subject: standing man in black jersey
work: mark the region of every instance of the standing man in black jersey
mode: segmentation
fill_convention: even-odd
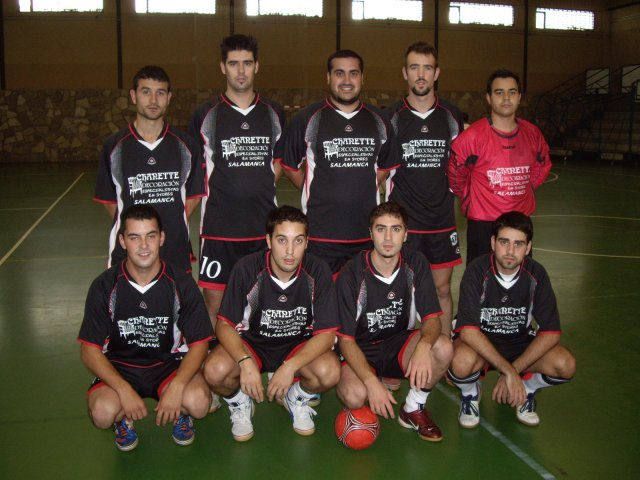
[[[113,222],[109,240],[109,266],[118,264],[126,255],[118,240],[121,213],[128,207],[135,204],[150,204],[157,210],[165,225],[166,242],[160,251],[162,258],[187,272],[191,272],[191,249],[189,235],[188,218],[197,207],[205,191],[204,174],[199,146],[194,140],[165,122],[164,118],[171,99],[171,83],[168,75],[162,68],[155,66],[145,66],[134,75],[130,98],[136,109],[136,119],[125,128],[113,135],[105,142],[100,160],[94,200],[104,205]]]
[[[309,251],[326,261],[336,277],[343,265],[360,250],[371,246],[368,230],[367,214],[379,203],[378,180],[387,176],[386,170],[396,167],[394,152],[390,146],[393,136],[391,128],[378,109],[361,101],[359,97],[363,83],[363,60],[355,51],[341,50],[329,55],[327,77],[330,93],[329,97],[302,110],[293,120],[285,134],[284,172],[302,192],[301,203],[309,218]]]
[[[399,412],[399,422],[402,426],[416,430],[422,439],[434,442],[442,440],[442,433],[425,408],[429,393],[446,371],[452,356],[451,340],[441,334],[440,309],[428,262],[420,252],[411,251],[403,253],[402,248],[407,236],[407,217],[402,207],[394,202],[386,202],[374,208],[370,215],[370,230],[374,248],[360,253],[346,264],[336,283],[341,328],[338,333],[340,351],[345,360],[336,393],[348,408],[359,408],[367,401],[374,412],[385,417],[394,417],[393,404],[397,404],[392,394],[379,380],[379,376],[396,379],[408,378],[411,388]],[[418,319],[422,325],[417,329]]]
[[[461,391],[461,405],[458,421],[463,428],[474,428],[479,424],[480,376],[490,368],[496,369],[500,376],[492,392],[492,400],[515,407],[517,419],[525,425],[536,426],[539,422],[534,395],[539,389],[566,383],[574,376],[576,368],[574,356],[560,344],[561,329],[556,299],[547,273],[543,267],[528,255],[532,247],[533,225],[529,216],[516,211],[501,214],[494,223],[491,244],[493,253],[480,256],[470,263],[465,271],[461,284],[454,344],[454,355],[449,372],[449,377]]]
[[[257,40],[253,37],[237,34],[224,38],[220,46],[221,52],[220,68],[226,79],[226,91],[196,108],[191,118],[189,131],[201,144],[204,156],[208,186],[201,213],[199,284],[202,288],[211,320],[214,325],[231,269],[238,260],[246,255],[266,248],[264,233],[264,221],[269,211],[275,207],[276,195],[275,183],[280,175],[281,139],[285,121],[284,112],[281,106],[263,97],[254,90],[254,81],[259,69]]]
[[[269,250],[248,255],[237,263],[232,271],[219,313],[216,331],[220,344],[213,349],[205,363],[205,377],[214,392],[224,397],[231,411],[232,435],[236,441],[246,441],[253,437],[254,431],[251,419],[254,411],[254,401],[262,402],[265,397],[260,372],[274,372],[268,383],[266,397],[271,401],[275,399],[281,401],[291,416],[294,432],[307,437],[315,432],[313,417],[315,412],[308,403],[318,393],[326,391],[337,384],[340,373],[339,362],[332,349],[339,324],[335,304],[335,294],[329,268],[324,262],[311,254],[306,254],[308,221],[305,215],[298,209],[285,205],[270,212],[267,218],[267,242]]]
[[[201,418],[207,414],[210,402],[209,389],[200,371],[213,333],[202,297],[192,277],[181,269],[161,260],[158,252],[166,239],[159,214],[149,205],[134,205],[123,211],[118,239],[126,255],[125,259],[102,274],[92,283],[87,296],[84,317],[78,338],[81,345],[81,358],[86,367],[96,376],[87,394],[89,414],[96,427],[104,429],[115,427],[115,444],[120,451],[130,451],[138,445],[138,436],[132,422],[145,418],[148,413],[143,398],[149,397],[157,399],[156,425],[173,424],[173,439],[177,444],[188,445],[194,441],[195,433],[192,417]]]
[[[407,249],[421,251],[428,259],[442,311],[442,335],[450,336],[453,304],[450,288],[453,267],[461,263],[460,251],[454,213],[454,196],[449,187],[447,172],[451,143],[463,129],[462,114],[456,107],[435,95],[435,83],[440,74],[437,49],[426,42],[416,42],[408,47],[402,72],[409,85],[408,96],[384,110],[395,132],[400,166],[390,172],[386,188],[388,198],[402,205],[409,215]]]

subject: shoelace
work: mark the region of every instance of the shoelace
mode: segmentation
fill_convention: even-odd
[[[231,407],[231,418],[234,423],[240,422],[243,423],[247,423],[248,418],[250,418],[250,407],[241,405]]]
[[[520,413],[531,412],[535,411],[536,407],[536,401],[534,396],[532,395],[528,395],[526,400],[524,404],[520,407]]]
[[[313,408],[309,406],[307,402],[304,403],[297,399],[293,404],[293,408],[295,409],[295,415],[300,416],[304,416],[310,418],[318,414]]]
[[[470,395],[468,396],[462,397],[461,408],[462,412],[466,415],[472,415],[470,414],[479,415],[479,411],[477,407],[472,404],[474,397]]]

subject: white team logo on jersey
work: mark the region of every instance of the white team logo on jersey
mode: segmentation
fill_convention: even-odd
[[[278,301],[284,303],[287,301],[287,296],[283,294],[278,297]]]
[[[457,233],[455,230],[450,236],[451,245],[455,247],[458,243]]]
[[[395,296],[395,292],[391,291],[390,291],[387,296],[387,299],[392,300],[394,299],[396,295]]]
[[[353,132],[353,127],[349,124],[348,123],[345,127],[345,132]]]
[[[241,129],[246,130],[250,129],[250,125],[246,122],[243,122],[241,126]]]
[[[334,155],[337,160],[339,153],[339,147],[332,141],[323,141],[323,145],[325,157],[327,159],[331,158]]]
[[[153,157],[149,157],[149,158],[147,162],[148,165],[156,165],[157,163],[156,159]]]
[[[221,144],[222,148],[223,158],[226,159],[231,155],[236,155],[237,153],[237,145],[234,141],[230,140],[221,140]]]
[[[421,132],[424,133],[430,132],[429,131],[429,127],[428,129],[427,125],[423,125],[421,128]]]
[[[403,145],[402,143],[403,153],[403,157],[402,155],[403,160],[406,160],[410,158],[413,158],[415,154],[415,147],[409,143],[404,143]]]
[[[502,304],[503,303],[507,302],[508,298],[508,295],[504,295],[501,300]]]
[[[147,309],[148,308],[145,302],[143,301],[142,300],[139,306],[139,307],[143,309]]]

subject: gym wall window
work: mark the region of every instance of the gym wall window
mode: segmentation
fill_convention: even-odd
[[[322,17],[323,13],[323,0],[307,0],[303,1],[297,0],[246,0],[247,12],[247,16],[274,15],[299,15],[309,17]]]
[[[595,15],[593,11],[565,10],[544,8],[536,8],[536,29],[543,29],[594,31]]]
[[[463,2],[450,2],[449,15],[449,22],[452,24],[479,24],[505,26],[514,26],[514,8],[512,5],[490,4],[486,4]]]
[[[85,12],[99,12],[103,11],[103,0],[19,0],[19,12],[64,12],[68,11]]]
[[[379,20],[395,20],[422,21],[423,15],[422,0],[352,0],[352,20],[366,20],[370,19]]]

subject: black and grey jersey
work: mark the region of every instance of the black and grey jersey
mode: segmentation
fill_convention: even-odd
[[[463,129],[462,116],[456,107],[438,98],[431,110],[423,114],[413,109],[406,98],[389,107],[384,111],[394,129],[400,162],[400,167],[392,171],[387,181],[388,198],[402,205],[409,215],[409,230],[419,233],[430,233],[455,228],[454,196],[449,187],[447,172],[451,143]]]
[[[120,226],[120,215],[124,209],[135,204],[148,204],[157,210],[162,220],[165,233],[165,242],[161,250],[161,257],[186,271],[191,271],[189,233],[186,211],[186,199],[203,197],[205,191],[204,182],[204,173],[199,146],[190,136],[166,124],[159,139],[152,144],[144,141],[131,123],[129,126],[110,137],[104,144],[99,164],[94,200],[101,203],[117,205],[109,240],[110,267],[125,258],[125,254],[118,242],[117,233]]]
[[[455,330],[470,328],[480,329],[494,345],[520,344],[526,336],[547,333],[560,333],[560,324],[556,298],[546,271],[538,262],[526,256],[516,277],[506,289],[495,266],[493,254],[486,254],[476,259],[467,266],[460,285],[460,297]]]
[[[241,109],[222,94],[201,105],[192,114],[188,131],[200,142],[204,155],[208,188],[201,212],[201,236],[212,239],[231,240],[256,240],[264,237],[264,226],[267,215],[276,205],[274,162],[282,158],[281,142],[285,121],[284,111],[280,105],[256,94],[252,105],[246,109]]]
[[[164,262],[158,275],[151,283],[143,287],[136,284],[127,271],[124,261],[107,270],[93,281],[87,296],[84,316],[78,338],[79,342],[99,347],[110,361],[141,367],[149,367],[169,361],[173,358],[180,359],[186,354],[190,345],[209,341],[213,334],[211,323],[201,294],[192,277],[181,270]]]
[[[306,254],[293,278],[285,283],[275,280],[270,269],[270,250],[248,255],[236,263],[232,271],[218,315],[219,319],[225,321],[235,328],[250,344],[266,348],[270,345],[279,345],[296,344],[320,332],[337,330],[339,326],[335,303],[335,294],[329,268],[326,263],[311,254]]]
[[[285,133],[284,168],[298,171],[306,159],[306,172],[301,201],[302,207],[309,219],[309,238],[320,241],[368,241],[368,213],[380,202],[376,177],[378,169],[389,169],[395,167],[394,150],[389,146],[393,141],[393,133],[389,124],[375,107],[361,103],[358,109],[350,114],[343,113],[327,99],[302,110],[293,120]]]
[[[341,327],[337,335],[354,339],[358,344],[363,345],[386,340],[402,330],[415,329],[418,321],[423,321],[442,314],[428,261],[421,252],[412,252],[401,256],[397,268],[392,277],[386,279],[377,273],[371,261],[371,251],[363,251],[347,263],[338,278],[336,286]]]

